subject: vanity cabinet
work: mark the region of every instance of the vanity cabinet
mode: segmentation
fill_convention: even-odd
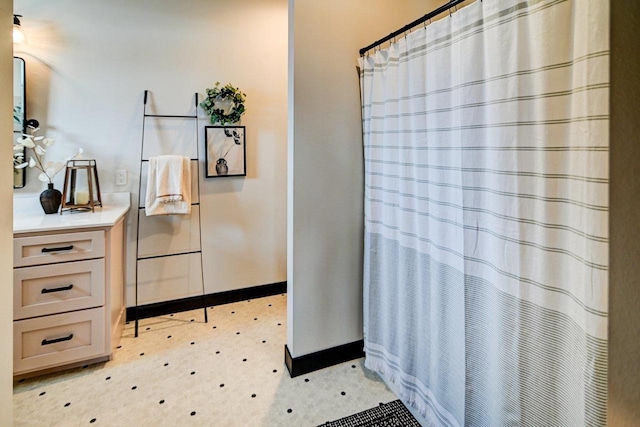
[[[123,329],[125,308],[124,297],[124,214],[108,226],[66,229],[62,227],[51,230],[14,233],[14,290],[14,374],[19,375],[94,362],[108,360],[117,345]]]

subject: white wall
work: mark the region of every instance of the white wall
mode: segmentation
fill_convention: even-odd
[[[0,426],[12,426],[12,407],[13,325],[13,304],[12,267],[13,260],[12,247],[12,196],[13,174],[10,168],[0,168],[0,243],[0,273],[2,288],[0,300],[0,353]],[[10,114],[13,96],[5,96],[13,93],[12,53],[11,19],[12,11],[12,0],[0,0],[0,15],[2,19],[0,23],[0,93],[6,94],[0,97],[0,141],[10,141],[12,137],[12,123]],[[0,158],[9,159],[11,155],[11,143],[0,144]],[[3,163],[8,166],[8,162]]]
[[[210,293],[286,281],[286,224],[287,0],[193,0],[189,1],[161,0],[88,2],[81,0],[46,2],[35,0],[15,0],[15,11],[21,15],[28,43],[16,54],[26,59],[29,117],[39,118],[44,131],[59,141],[51,155],[62,157],[79,146],[84,148],[86,158],[97,158],[102,192],[125,191],[137,193],[141,136],[143,90],[151,89],[155,112],[162,114],[188,114],[192,109],[194,92],[202,94],[217,81],[234,84],[247,93],[246,112],[241,124],[247,126],[247,177],[202,180],[203,251],[206,293]],[[128,305],[132,306],[135,266],[135,215],[130,215],[128,223]],[[43,187],[31,172],[26,189],[15,191],[19,197],[36,197]],[[115,172],[119,168],[130,172],[128,186],[115,187]],[[58,174],[55,187],[62,188],[63,174]],[[200,136],[201,152],[204,146],[202,129]]]
[[[290,0],[289,91],[290,89],[288,204],[288,345],[293,358],[362,339],[363,168],[362,135],[358,76],[356,68],[359,49],[383,37],[428,12],[443,2],[438,1],[348,0]]]

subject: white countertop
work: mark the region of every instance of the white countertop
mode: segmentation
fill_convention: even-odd
[[[24,233],[63,230],[98,227],[107,227],[115,225],[130,209],[130,193],[106,193],[101,196],[103,207],[96,207],[94,212],[68,212],[45,215],[36,197],[23,198],[19,197],[14,197],[13,233]]]

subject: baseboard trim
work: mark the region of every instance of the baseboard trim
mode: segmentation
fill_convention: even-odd
[[[136,307],[127,307],[126,314],[127,321],[130,321],[163,315],[219,305],[251,299],[287,293],[287,282],[276,283],[205,295],[144,305]]]
[[[363,357],[365,355],[364,350],[364,340],[354,342],[350,343],[294,358],[292,356],[286,344],[285,347],[285,363],[291,377],[295,377],[351,360]]]

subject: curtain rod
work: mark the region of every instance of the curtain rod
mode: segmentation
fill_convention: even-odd
[[[407,32],[416,26],[421,24],[444,12],[445,12],[465,1],[466,0],[452,0],[429,13],[428,13],[422,17],[412,22],[398,30],[364,48],[360,49],[359,53],[362,56],[368,51],[394,38]]]

